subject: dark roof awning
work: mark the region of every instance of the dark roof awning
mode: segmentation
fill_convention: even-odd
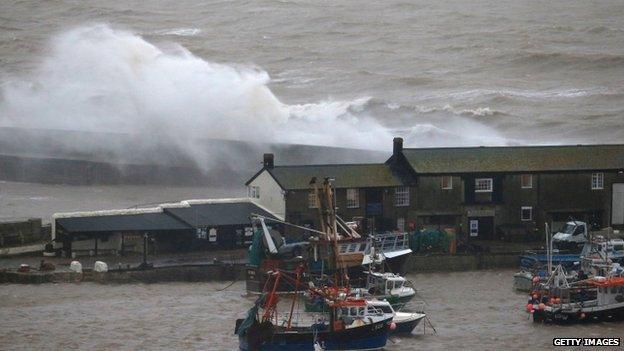
[[[100,232],[121,232],[144,231],[171,231],[192,229],[190,226],[164,213],[145,213],[141,214],[88,216],[80,217],[56,218],[56,225],[61,227],[66,231],[72,233],[78,233],[83,232],[87,233]]]
[[[201,227],[251,224],[250,215],[256,214],[271,218],[276,218],[274,215],[255,204],[248,201],[242,201],[238,202],[219,202],[199,204],[192,204],[188,207],[179,207],[165,208],[164,212],[184,222],[193,227]]]
[[[421,174],[446,174],[512,172],[541,172],[607,170],[619,170],[624,169],[624,145],[567,145],[563,146],[538,146],[439,148],[404,149],[403,153],[414,171]]]

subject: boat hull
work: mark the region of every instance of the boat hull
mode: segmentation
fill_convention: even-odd
[[[531,292],[533,287],[532,276],[530,273],[526,272],[521,272],[514,274],[514,280],[513,284],[514,290],[520,291],[523,292]]]
[[[536,310],[533,314],[533,321],[535,322],[559,324],[590,323],[616,321],[624,321],[624,306],[613,308],[614,309],[590,310],[578,312],[545,311]]]
[[[316,333],[312,331],[289,331],[281,330],[274,333],[265,341],[258,345],[251,345],[245,336],[239,336],[239,350],[242,351],[314,351],[315,338],[322,345],[324,350],[346,351],[347,350],[380,350],[386,345],[389,333],[390,318],[379,322],[364,326],[337,331],[320,331]]]
[[[422,317],[402,322],[395,322],[396,326],[396,327],[392,332],[391,330],[391,334],[410,334],[420,323],[424,318],[424,314]]]

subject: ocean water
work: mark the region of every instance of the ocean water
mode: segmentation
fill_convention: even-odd
[[[99,285],[94,283],[39,285],[35,286],[7,285],[0,287],[0,309],[3,334],[0,338],[0,348],[4,350],[22,350],[26,349],[47,350],[73,349],[88,350],[238,350],[238,341],[233,333],[236,318],[243,318],[254,301],[254,297],[244,297],[244,282],[239,282],[224,290],[230,282],[194,283]],[[419,350],[499,350],[552,349],[552,337],[624,337],[623,322],[564,326],[533,324],[524,310],[527,295],[512,292],[512,270],[419,274],[409,276],[415,283],[421,297],[427,302],[426,312],[435,329],[418,327],[411,336],[392,337],[386,346],[386,351]]]
[[[58,0],[48,1],[5,0],[0,3],[0,126],[130,132],[165,137],[195,153],[190,138],[208,137],[383,149],[390,149],[392,136],[405,136],[407,146],[494,145],[584,143],[619,143],[624,136],[624,4],[620,1],[416,1],[201,1],[197,0],[111,2]]]

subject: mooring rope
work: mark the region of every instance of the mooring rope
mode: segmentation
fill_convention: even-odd
[[[240,280],[237,279],[233,281],[229,284],[223,288],[214,290],[214,291],[219,292],[224,291],[232,286]]]

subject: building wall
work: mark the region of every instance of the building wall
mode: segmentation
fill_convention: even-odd
[[[541,210],[544,212],[543,217],[547,220],[552,220],[553,213],[580,212],[599,212],[598,224],[603,227],[611,226],[611,213],[612,187],[614,183],[624,183],[624,174],[614,171],[609,172],[604,172],[604,185],[603,189],[595,190],[591,189],[591,181],[592,173],[558,174],[548,174],[540,176],[539,198],[540,196]],[[591,218],[584,218],[588,220]]]
[[[41,219],[37,218],[31,218],[31,219],[19,221],[14,221],[0,222],[0,247],[22,245],[34,242],[39,242],[44,239],[49,239],[44,237],[42,230],[42,226]]]
[[[471,175],[453,176],[453,189],[441,189],[441,176],[419,176],[416,184],[410,187],[410,205],[405,207],[395,207],[394,188],[359,188],[359,208],[346,208],[346,189],[337,189],[337,203],[339,215],[348,222],[358,217],[366,218],[367,193],[381,190],[382,214],[376,217],[384,222],[379,229],[391,230],[396,228],[398,218],[405,219],[405,230],[436,227],[453,228],[461,235],[468,236],[470,218],[492,218],[494,233],[493,239],[505,238],[511,240],[539,240],[543,235],[546,221],[555,231],[561,223],[559,217],[575,213],[575,219],[590,221],[593,213],[599,213],[599,226],[603,227],[611,225],[612,187],[614,183],[624,183],[624,174],[613,172],[604,172],[604,188],[600,190],[591,190],[592,172],[542,173],[532,175],[532,188],[522,188],[521,183],[522,174]],[[308,208],[308,190],[287,191],[285,198],[286,221],[310,225],[318,229],[318,210]],[[474,192],[474,178],[495,178],[493,193],[484,195],[480,198],[467,199],[469,192]],[[522,207],[532,207],[532,216],[530,220],[522,220],[521,213]]]
[[[251,186],[257,186],[259,189],[259,194],[258,203],[276,215],[285,218],[286,214],[286,206],[284,196],[281,188],[272,176],[265,170],[248,185]]]
[[[410,206],[395,206],[395,187],[379,187],[377,188],[358,188],[359,198],[359,206],[356,208],[347,208],[347,188],[342,188],[336,189],[336,205],[338,209],[337,213],[343,220],[348,221],[362,220],[363,227],[362,230],[367,231],[371,228],[367,226],[373,223],[378,230],[392,230],[397,228],[397,218],[403,218],[405,221],[405,229],[407,229],[409,221],[414,221],[416,217],[412,210],[416,197],[416,191],[414,187],[410,188]],[[292,190],[287,192],[285,197],[286,205],[286,221],[301,225],[309,225],[315,228],[319,228],[319,211],[315,208],[309,208],[308,196],[309,190]],[[367,206],[373,196],[380,198],[381,212],[377,214],[371,214]],[[299,232],[295,229],[288,229],[288,233]],[[373,203],[377,203],[376,199]]]

